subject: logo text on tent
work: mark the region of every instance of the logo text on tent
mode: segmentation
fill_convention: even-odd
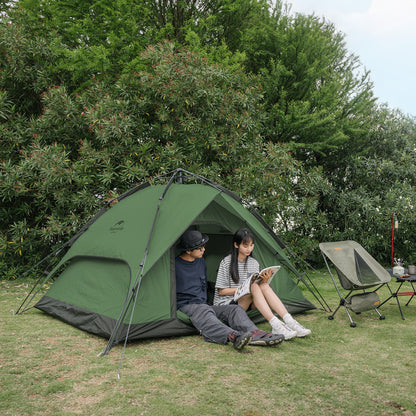
[[[124,229],[124,225],[125,221],[123,220],[121,220],[111,226],[110,228],[110,232],[114,233],[120,231]]]

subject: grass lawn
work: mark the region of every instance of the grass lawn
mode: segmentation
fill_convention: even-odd
[[[122,352],[122,345],[114,347],[107,356],[98,357],[106,345],[106,340],[80,331],[33,308],[22,315],[13,315],[33,283],[29,281],[0,282],[0,414],[4,416],[39,415],[164,415],[240,415],[244,416],[295,415],[416,415],[416,380],[414,360],[415,355],[416,299],[403,308],[406,320],[402,320],[394,298],[380,309],[387,319],[380,321],[374,310],[352,315],[358,327],[351,328],[345,311],[340,309],[332,322],[328,320],[328,314],[320,309],[296,316],[300,322],[312,330],[312,335],[304,339],[291,340],[272,348],[250,346],[238,353],[232,347],[207,343],[197,336],[144,341],[128,344],[123,359],[120,380],[117,373]],[[328,274],[323,270],[310,275],[314,282],[333,309],[339,300]],[[387,297],[387,288],[380,291],[381,300]],[[259,327],[268,331],[270,325],[263,323]],[[316,304],[305,289],[304,294]],[[400,298],[404,306],[408,298]]]

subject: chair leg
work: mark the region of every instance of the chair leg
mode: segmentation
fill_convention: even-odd
[[[381,314],[380,313],[376,307],[375,310],[378,315],[379,315],[379,319],[382,320],[386,319],[385,318],[385,316]]]
[[[356,327],[356,323],[353,321],[351,316],[349,312],[347,307],[342,303],[340,303],[332,315],[329,315],[328,318],[329,320],[333,320],[334,318],[335,313],[338,311],[341,306],[344,306],[346,312],[349,318],[350,322],[350,326],[352,327]]]
[[[353,321],[346,305],[345,304],[345,298],[341,297],[341,295],[339,291],[338,291],[339,297],[340,295],[340,300],[339,304],[332,314],[328,316],[329,321],[330,320],[333,320],[336,313],[340,308],[342,306],[344,306],[345,309],[350,321],[350,326],[352,327],[356,327],[356,323]],[[353,291],[350,291],[347,296],[348,297],[352,292]],[[336,288],[338,289],[335,283],[334,281],[334,283]]]
[[[337,307],[332,314],[328,316],[329,321],[330,320],[333,320],[334,318],[334,316],[339,309],[344,303],[343,304],[343,299],[342,299]]]
[[[344,307],[349,318],[350,322],[350,327],[356,327],[356,323],[353,321],[351,316],[348,310],[348,309],[344,304]]]
[[[340,301],[338,306],[335,310],[332,315],[329,316],[328,319],[333,320],[334,318],[335,313],[339,310],[341,306],[344,306],[346,312],[350,321],[350,326],[352,327],[356,327],[356,323],[353,320],[346,305],[345,304],[345,298],[342,298],[341,296]],[[347,296],[348,297],[351,293],[353,291],[350,291]]]

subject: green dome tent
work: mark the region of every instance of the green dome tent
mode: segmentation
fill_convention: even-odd
[[[109,339],[105,353],[127,337],[129,341],[148,338],[184,335],[197,333],[186,316],[176,310],[174,258],[178,254],[177,243],[183,232],[190,228],[199,230],[210,237],[205,254],[211,291],[214,286],[219,262],[229,252],[232,234],[242,226],[250,228],[256,237],[254,254],[261,266],[282,265],[281,270],[271,284],[289,311],[294,314],[316,308],[306,299],[292,278],[291,273],[299,279],[299,274],[287,256],[281,242],[261,218],[244,207],[238,197],[227,190],[200,177],[179,169],[170,174],[168,183],[151,185],[147,183],[131,190],[122,195],[97,214],[70,242],[68,251],[46,279],[55,278],[54,282],[44,296],[36,303],[35,307],[74,326],[86,331]],[[255,322],[259,322],[261,315],[250,315]]]

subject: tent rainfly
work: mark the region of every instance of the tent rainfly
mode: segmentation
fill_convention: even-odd
[[[256,236],[256,245],[253,253],[262,266],[281,265],[278,278],[273,279],[271,285],[291,313],[298,313],[316,308],[305,296],[291,276],[295,276],[299,282],[303,278],[289,259],[284,245],[258,214],[245,208],[237,196],[224,188],[197,175],[178,169],[153,181],[136,187],[112,201],[95,216],[68,243],[66,253],[45,279],[36,283],[40,287],[50,279],[54,279],[52,285],[34,306],[39,309],[76,327],[109,339],[104,355],[118,342],[157,337],[178,336],[197,333],[187,316],[176,310],[174,258],[178,253],[177,247],[180,236],[188,229],[197,229],[210,236],[206,256],[210,292],[212,296],[219,262],[229,252],[233,233],[241,227],[249,227]],[[33,290],[17,311],[24,311],[23,306],[31,303],[37,292]],[[251,318],[257,323],[262,320],[261,315],[251,312]],[[313,290],[307,285],[314,296],[319,300]]]

